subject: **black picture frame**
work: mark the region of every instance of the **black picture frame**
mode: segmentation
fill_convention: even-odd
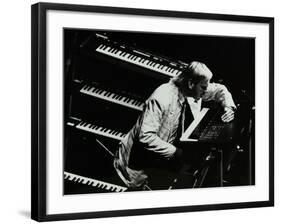
[[[31,207],[31,218],[38,221],[48,221],[107,217],[140,215],[199,211],[229,209],[274,206],[274,18],[265,17],[217,14],[174,11],[170,11],[143,9],[110,7],[81,5],[46,3],[37,3],[32,6],[32,13],[31,22],[32,26],[31,41],[31,55],[32,63],[31,67],[32,101],[31,115],[32,139],[32,153],[31,157],[32,161],[31,171],[32,177],[31,190],[32,194]],[[269,163],[268,200],[246,202],[214,204],[206,204],[186,206],[159,207],[157,208],[144,208],[119,210],[84,212],[56,214],[47,214],[47,183],[46,179],[47,173],[46,167],[47,133],[47,90],[46,83],[47,57],[46,53],[47,41],[47,14],[48,10],[87,13],[120,14],[130,16],[142,16],[190,19],[205,20],[246,23],[265,24],[269,26],[268,41],[269,39],[269,56],[268,60],[269,66],[269,100],[269,118],[268,122],[269,128],[269,133],[264,133],[270,137],[268,149]]]

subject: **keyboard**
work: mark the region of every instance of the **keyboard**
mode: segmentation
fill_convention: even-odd
[[[75,183],[78,183],[86,185],[99,189],[99,191],[108,192],[123,192],[127,190],[127,188],[125,187],[110,183],[99,180],[86,177],[75,174],[68,172],[64,171],[64,179]]]
[[[70,126],[74,127],[81,130],[92,133],[102,136],[117,140],[119,141],[123,139],[123,138],[127,135],[123,133],[118,131],[107,128],[100,126],[87,122],[80,120],[82,119],[76,119],[78,120],[78,124],[76,124],[72,122],[67,122],[67,125]]]
[[[114,41],[104,35],[96,34],[95,42],[99,43],[95,46],[90,48],[91,50],[96,52],[124,62],[138,66],[152,71],[163,74],[170,78],[175,76],[181,74],[183,69],[188,65],[183,62],[170,59],[166,57],[157,55],[153,53],[147,52],[143,50]],[[80,46],[84,46],[84,44]]]
[[[180,141],[184,142],[185,141],[198,141],[198,139],[196,138],[190,138],[190,137],[198,126],[199,126],[200,123],[209,110],[208,108],[202,108],[202,109],[196,118],[192,122],[181,137],[180,140]]]
[[[80,90],[81,93],[96,97],[100,99],[101,99],[127,107],[140,111],[142,111],[144,104],[144,103],[139,100],[134,99],[131,97],[122,95],[118,93],[114,93],[113,91],[103,89],[102,87],[98,87],[91,85],[85,84]]]
[[[180,141],[184,142],[188,141],[191,142],[198,141],[202,142],[207,141],[216,141],[227,124],[222,122],[220,118],[220,115],[219,110],[211,110],[208,108],[202,108],[202,109],[196,118],[192,122],[181,137]]]
[[[221,133],[222,129],[224,129],[225,125],[223,124],[212,124],[214,125],[210,125],[205,128],[201,133],[199,137],[199,141],[206,141],[215,139],[219,137]]]

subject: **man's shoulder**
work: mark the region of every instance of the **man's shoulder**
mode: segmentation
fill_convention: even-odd
[[[176,86],[171,83],[166,83],[161,85],[152,93],[153,94],[149,97],[148,101],[153,100],[157,101],[160,105],[164,107],[164,108],[169,106],[178,96],[178,90]]]
[[[166,99],[166,100],[173,97],[178,94],[178,90],[176,86],[173,84],[169,82],[170,83],[166,83],[161,85],[156,89],[152,95],[153,98],[162,99]]]

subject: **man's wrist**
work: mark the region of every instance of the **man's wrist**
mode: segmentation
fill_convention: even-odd
[[[235,105],[233,106],[224,106],[224,111],[228,110],[232,110],[234,113],[237,109]]]

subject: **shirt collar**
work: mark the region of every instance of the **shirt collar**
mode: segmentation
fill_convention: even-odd
[[[186,97],[187,101],[190,103],[196,104],[200,104],[202,100],[202,98],[201,98],[198,100],[194,99],[196,98],[190,97]]]

